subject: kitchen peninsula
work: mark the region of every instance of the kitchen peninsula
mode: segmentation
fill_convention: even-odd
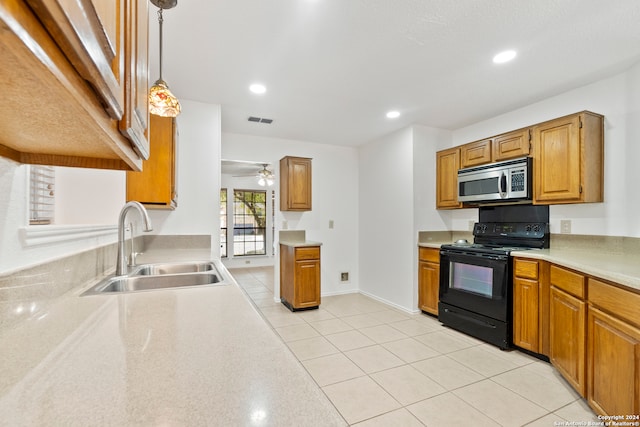
[[[251,425],[255,423],[274,425],[345,425],[344,421],[291,353],[260,316],[241,289],[219,261],[214,262],[228,284],[169,290],[79,297],[91,284],[81,285],[57,297],[44,297],[46,309],[38,309],[36,301],[0,300],[6,314],[10,303],[14,310],[32,310],[37,314],[1,329],[0,372],[0,411],[4,425],[231,425]],[[166,261],[169,253],[163,252],[156,257],[147,251],[140,261]],[[190,260],[198,255],[197,251],[186,251]],[[210,251],[201,251],[199,255],[206,259]]]

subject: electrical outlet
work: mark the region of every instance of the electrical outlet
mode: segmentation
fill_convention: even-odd
[[[250,264],[250,260],[245,260],[245,264]]]
[[[344,283],[349,282],[349,272],[341,272],[340,275],[340,281]]]
[[[561,220],[561,233],[564,234],[570,234],[571,232],[571,220]]]

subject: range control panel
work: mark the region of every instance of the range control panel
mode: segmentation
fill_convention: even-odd
[[[473,235],[477,237],[490,237],[535,238],[543,238],[548,232],[548,223],[476,223],[474,226]]]

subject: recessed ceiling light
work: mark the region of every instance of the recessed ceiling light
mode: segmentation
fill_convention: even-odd
[[[512,60],[516,57],[516,51],[512,50],[508,50],[501,52],[494,56],[493,58],[493,62],[497,64],[504,63],[508,62]]]
[[[250,88],[249,86],[250,91],[256,94],[263,94],[266,92],[266,88],[264,85],[257,83],[250,85]]]
[[[396,111],[390,111],[386,113],[386,117],[391,119],[398,118],[400,116],[400,112]]]

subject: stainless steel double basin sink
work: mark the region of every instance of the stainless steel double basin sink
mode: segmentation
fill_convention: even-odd
[[[135,267],[128,275],[108,277],[81,294],[81,296],[132,292],[189,287],[208,285],[223,285],[228,284],[213,262],[185,262],[146,264]]]

